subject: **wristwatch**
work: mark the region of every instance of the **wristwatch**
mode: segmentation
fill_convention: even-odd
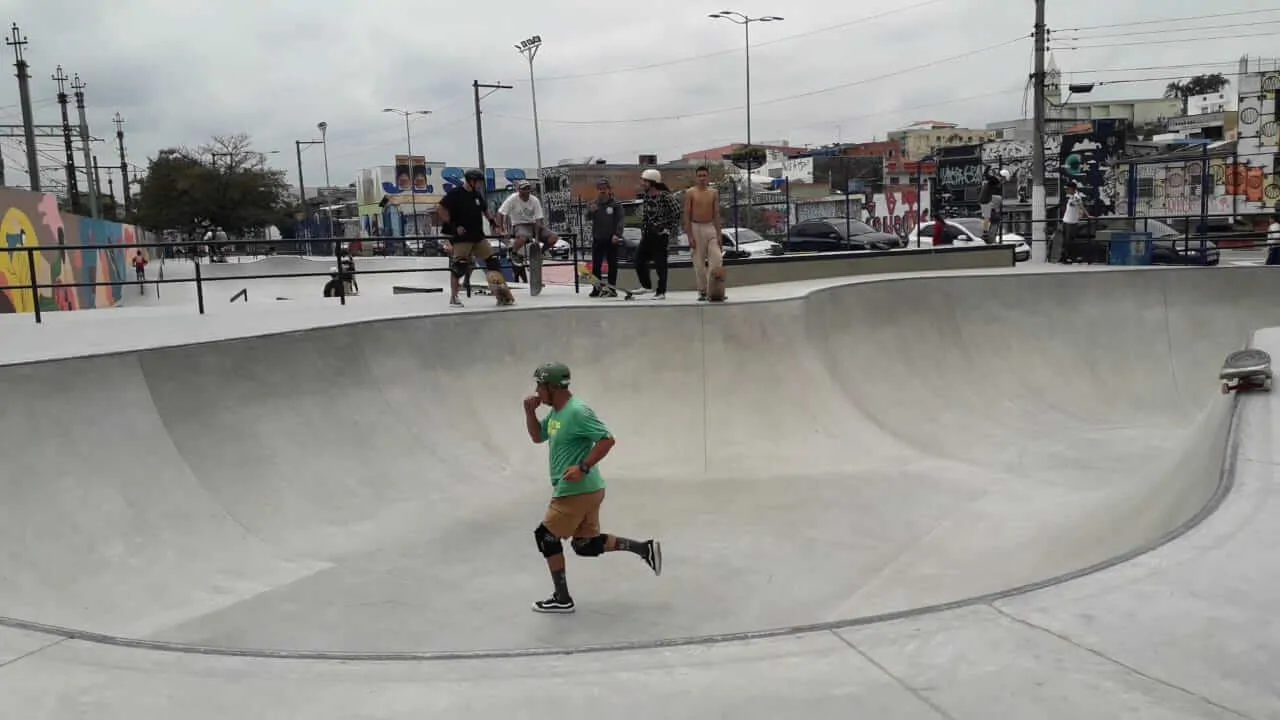
[[[578,469],[584,474],[588,474],[591,468],[584,461],[578,465]]]

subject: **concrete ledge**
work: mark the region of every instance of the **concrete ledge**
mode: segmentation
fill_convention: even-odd
[[[888,251],[785,255],[767,258],[726,261],[728,287],[732,287],[888,273],[906,273],[1015,267],[1014,246],[1010,244],[982,247],[905,249]],[[691,261],[682,261],[670,263],[668,290],[673,292],[697,290]],[[634,265],[626,264],[621,269],[634,271]]]

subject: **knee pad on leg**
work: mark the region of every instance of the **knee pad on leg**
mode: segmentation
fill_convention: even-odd
[[[550,558],[563,554],[563,546],[562,541],[553,534],[544,524],[540,524],[534,531],[535,539],[539,550],[545,558]]]
[[[577,555],[585,557],[594,557],[603,554],[605,550],[606,536],[602,534],[591,538],[574,538],[571,543],[572,548]]]
[[[501,263],[496,255],[491,255],[489,258],[485,259],[485,266],[487,271],[496,272],[501,272]]]
[[[461,278],[466,276],[470,270],[470,264],[468,260],[464,259],[455,259],[450,264],[450,270],[455,277]]]

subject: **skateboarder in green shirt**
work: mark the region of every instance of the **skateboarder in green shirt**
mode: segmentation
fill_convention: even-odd
[[[566,582],[563,540],[572,537],[571,548],[582,557],[595,557],[607,552],[628,551],[642,558],[657,576],[661,574],[662,564],[661,545],[655,540],[639,541],[602,533],[600,523],[600,509],[605,493],[605,482],[598,466],[614,446],[615,440],[608,428],[587,404],[569,391],[570,371],[564,363],[550,362],[535,369],[536,393],[524,399],[527,432],[534,443],[548,442],[550,479],[553,495],[543,520],[534,533],[536,544],[546,560],[554,583],[554,592],[551,597],[533,604],[533,611],[549,613],[571,613],[576,608]],[[544,403],[553,409],[541,421],[535,412]]]

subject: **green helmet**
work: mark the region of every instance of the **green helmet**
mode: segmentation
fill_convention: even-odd
[[[559,362],[549,362],[541,365],[534,371],[534,376],[537,383],[560,388],[568,387],[570,380],[570,371],[567,365]]]

